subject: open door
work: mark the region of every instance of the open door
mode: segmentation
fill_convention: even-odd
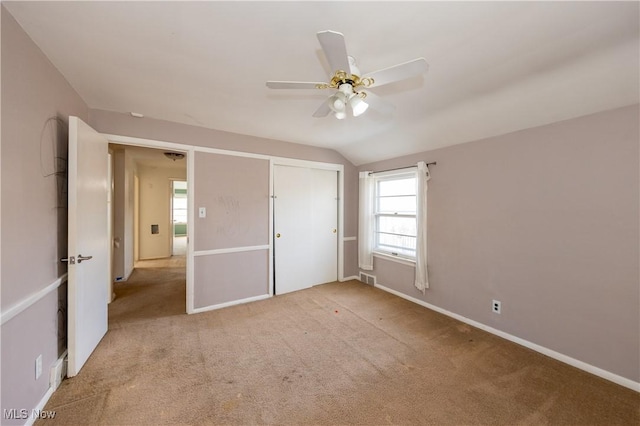
[[[110,254],[108,219],[108,141],[101,135],[77,117],[70,116],[69,123],[68,187],[68,278],[68,377],[75,376],[80,370],[107,331],[108,323],[107,305],[109,300]]]

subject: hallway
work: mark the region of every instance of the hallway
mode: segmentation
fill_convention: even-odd
[[[109,306],[109,329],[116,325],[143,320],[151,320],[186,313],[186,256],[172,256],[171,258],[139,261],[135,263],[135,270],[127,282],[114,283],[115,300]]]

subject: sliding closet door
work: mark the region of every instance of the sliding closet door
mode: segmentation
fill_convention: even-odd
[[[280,294],[308,288],[314,285],[337,280],[337,171],[332,171],[289,166],[275,165],[274,170],[274,251],[275,293]]]
[[[312,261],[309,266],[310,275],[312,280],[312,285],[337,281],[337,262],[338,258],[337,251],[337,171],[310,169],[311,175],[311,233],[310,238],[313,251]]]

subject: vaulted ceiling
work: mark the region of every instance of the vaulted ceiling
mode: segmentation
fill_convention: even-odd
[[[639,2],[184,2],[2,2],[91,108],[123,112],[139,112],[149,117],[251,135],[335,149],[356,165],[493,136],[639,102]],[[429,64],[428,74],[371,90],[396,106],[395,112],[384,114],[371,109],[361,116],[338,120],[332,117],[312,118],[312,114],[331,92],[327,90],[272,91],[264,86],[267,80],[328,81],[331,71],[315,35],[324,29],[344,33],[349,54],[355,57],[363,74],[423,56]]]

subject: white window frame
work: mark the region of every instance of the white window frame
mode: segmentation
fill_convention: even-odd
[[[401,196],[414,195],[416,198],[416,208],[413,213],[397,212],[392,213],[379,211],[379,182],[411,178],[416,179],[415,168],[407,168],[383,173],[375,174],[374,205],[373,219],[375,224],[374,235],[374,255],[377,255],[389,258],[408,261],[414,263],[416,258],[415,253],[411,255],[386,249],[379,246],[379,232],[378,230],[380,217],[405,217],[412,218],[417,221],[417,181],[416,184],[416,190],[415,194],[400,194],[395,196]],[[417,238],[416,235],[411,237]],[[417,230],[417,222],[416,227]]]

